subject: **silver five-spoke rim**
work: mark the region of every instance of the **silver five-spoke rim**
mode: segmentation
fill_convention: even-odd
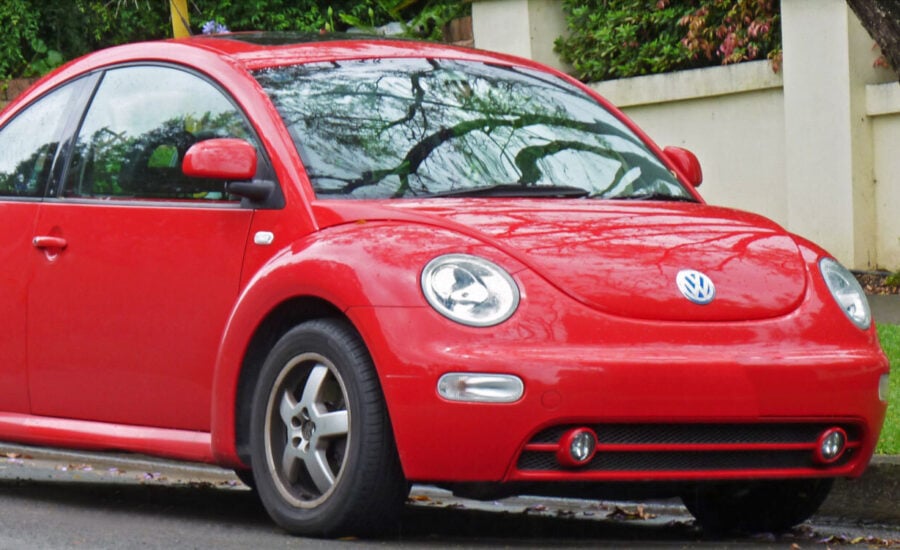
[[[342,378],[333,364],[326,358],[316,353],[306,353],[295,357],[284,366],[272,387],[267,404],[265,430],[265,447],[267,466],[279,492],[293,506],[308,508],[318,505],[329,497],[341,475],[350,443],[350,414],[347,404],[347,394]]]

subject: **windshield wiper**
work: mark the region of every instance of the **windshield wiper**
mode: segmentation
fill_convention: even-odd
[[[627,200],[650,201],[663,201],[686,202],[698,202],[695,198],[688,196],[671,195],[663,193],[651,193],[645,194],[624,196],[608,197],[609,200]]]
[[[589,196],[591,192],[582,188],[573,186],[526,186],[519,184],[498,184],[493,186],[453,190],[425,195],[427,197],[505,197],[576,198]]]

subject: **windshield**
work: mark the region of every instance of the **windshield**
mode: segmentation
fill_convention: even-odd
[[[254,73],[286,123],[318,197],[369,199],[465,195],[491,196],[480,190],[503,189],[503,196],[574,196],[617,199],[640,198],[691,200],[692,196],[634,133],[583,91],[552,75],[523,68],[454,60],[405,58],[354,60],[263,69]],[[566,188],[566,193],[547,193],[554,187]]]

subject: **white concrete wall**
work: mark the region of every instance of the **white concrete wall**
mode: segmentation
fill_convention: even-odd
[[[877,257],[879,264],[890,269],[900,269],[900,83],[872,85],[867,87],[867,113],[872,121],[872,134],[875,181],[875,197]]]
[[[823,245],[844,262],[859,268],[872,268],[878,264],[877,254],[871,121],[866,117],[865,85],[880,77],[873,67],[876,54],[872,47],[874,43],[844,0],[785,0],[782,4],[786,129],[786,188],[789,228]],[[813,195],[827,200],[810,201]]]
[[[696,152],[702,164],[705,178],[701,191],[708,202],[765,214],[788,229],[820,243],[850,268],[900,270],[900,87],[893,72],[872,67],[879,52],[844,0],[781,0],[785,56],[783,74],[774,74],[766,61],[598,83],[590,85],[625,111],[660,145],[680,145]],[[560,34],[561,4],[558,0],[476,0],[473,6],[474,46],[547,62],[555,58],[551,43]],[[534,8],[539,5],[542,12],[536,17]]]
[[[783,195],[785,159],[783,96],[780,75],[774,73],[768,62],[754,62],[736,65],[596,83],[590,86],[621,108],[661,146],[676,145],[688,148],[697,155],[704,169],[704,182],[699,190],[709,203],[762,213],[783,225],[787,223],[787,210]]]
[[[559,0],[488,0],[474,2],[472,7],[473,33],[476,47],[483,49],[525,57],[562,70],[570,69],[553,51],[554,41],[567,31],[565,18]]]

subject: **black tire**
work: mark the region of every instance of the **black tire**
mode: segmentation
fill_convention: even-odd
[[[786,530],[804,521],[814,514],[827,497],[834,479],[804,479],[754,482],[715,484],[700,486],[681,496],[685,505],[705,531],[716,534],[735,533],[778,532]]]
[[[381,388],[370,356],[359,336],[349,323],[334,318],[305,322],[285,334],[272,349],[263,366],[254,394],[251,417],[251,463],[257,490],[263,504],[275,522],[290,533],[309,536],[362,536],[382,533],[396,527],[408,490],[401,469]]]

